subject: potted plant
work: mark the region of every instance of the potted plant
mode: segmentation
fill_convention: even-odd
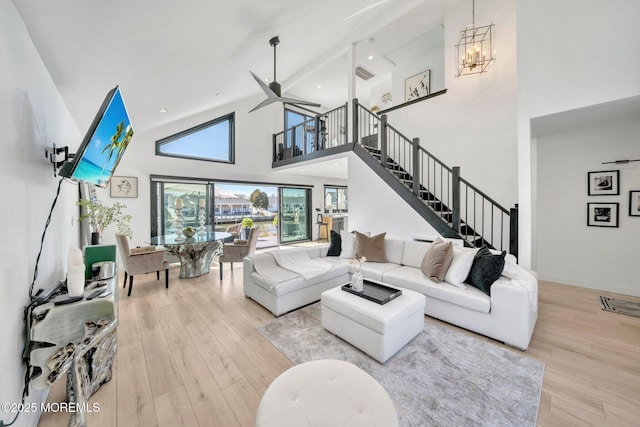
[[[85,208],[87,212],[79,217],[79,221],[88,220],[92,229],[91,244],[100,244],[102,232],[112,223],[115,223],[118,233],[122,234],[132,239],[132,231],[130,227],[131,215],[126,214],[122,211],[126,206],[117,202],[110,206],[104,204],[97,199],[90,200],[80,199],[76,204],[81,207]]]
[[[254,222],[252,218],[243,218],[242,222],[241,222],[243,230],[244,230],[244,238],[247,239],[249,238],[249,229],[253,228]]]

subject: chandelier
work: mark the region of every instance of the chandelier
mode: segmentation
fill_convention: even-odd
[[[455,45],[458,62],[457,76],[482,73],[486,71],[489,65],[495,60],[494,43],[493,37],[495,24],[476,26],[475,21],[475,0],[472,0],[472,25],[467,26],[460,34],[457,44]]]

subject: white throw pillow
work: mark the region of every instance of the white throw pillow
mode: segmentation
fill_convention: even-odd
[[[356,238],[354,234],[344,230],[340,230],[341,242],[341,252],[338,258],[344,258],[351,259],[355,258],[356,246]]]
[[[459,248],[455,246],[453,248],[453,259],[445,275],[444,280],[446,282],[462,289],[467,289],[463,282],[465,281],[471,269],[477,249]]]

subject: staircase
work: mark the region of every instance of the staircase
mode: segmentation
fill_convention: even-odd
[[[492,249],[506,250],[517,257],[518,249],[517,227],[518,215],[517,205],[510,209],[504,208],[483,192],[460,176],[460,168],[447,166],[421,146],[418,138],[409,139],[388,123],[386,115],[378,116],[362,106],[354,99],[351,106],[351,143],[340,144],[342,149],[351,149],[413,209],[444,237],[462,239],[465,245],[471,247],[487,246]],[[319,149],[313,156],[317,157],[322,150],[331,155],[335,149]],[[340,115],[347,115],[347,105],[340,107]],[[279,163],[274,154],[274,168]],[[303,155],[299,160],[307,160],[308,155]],[[340,131],[346,134],[346,127],[342,126]],[[274,145],[278,139],[274,134]],[[340,122],[347,123],[346,118]]]

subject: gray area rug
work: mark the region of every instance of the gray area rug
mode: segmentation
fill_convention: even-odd
[[[640,303],[633,301],[619,299],[602,296],[599,296],[603,311],[604,310],[636,317],[640,317]]]
[[[438,325],[427,323],[421,333],[383,365],[321,327],[320,303],[316,303],[276,319],[258,328],[259,332],[269,340],[295,364],[328,358],[348,361],[360,367],[379,381],[388,392],[395,404],[401,427],[426,426],[535,426],[543,380],[544,364],[516,353]]]

